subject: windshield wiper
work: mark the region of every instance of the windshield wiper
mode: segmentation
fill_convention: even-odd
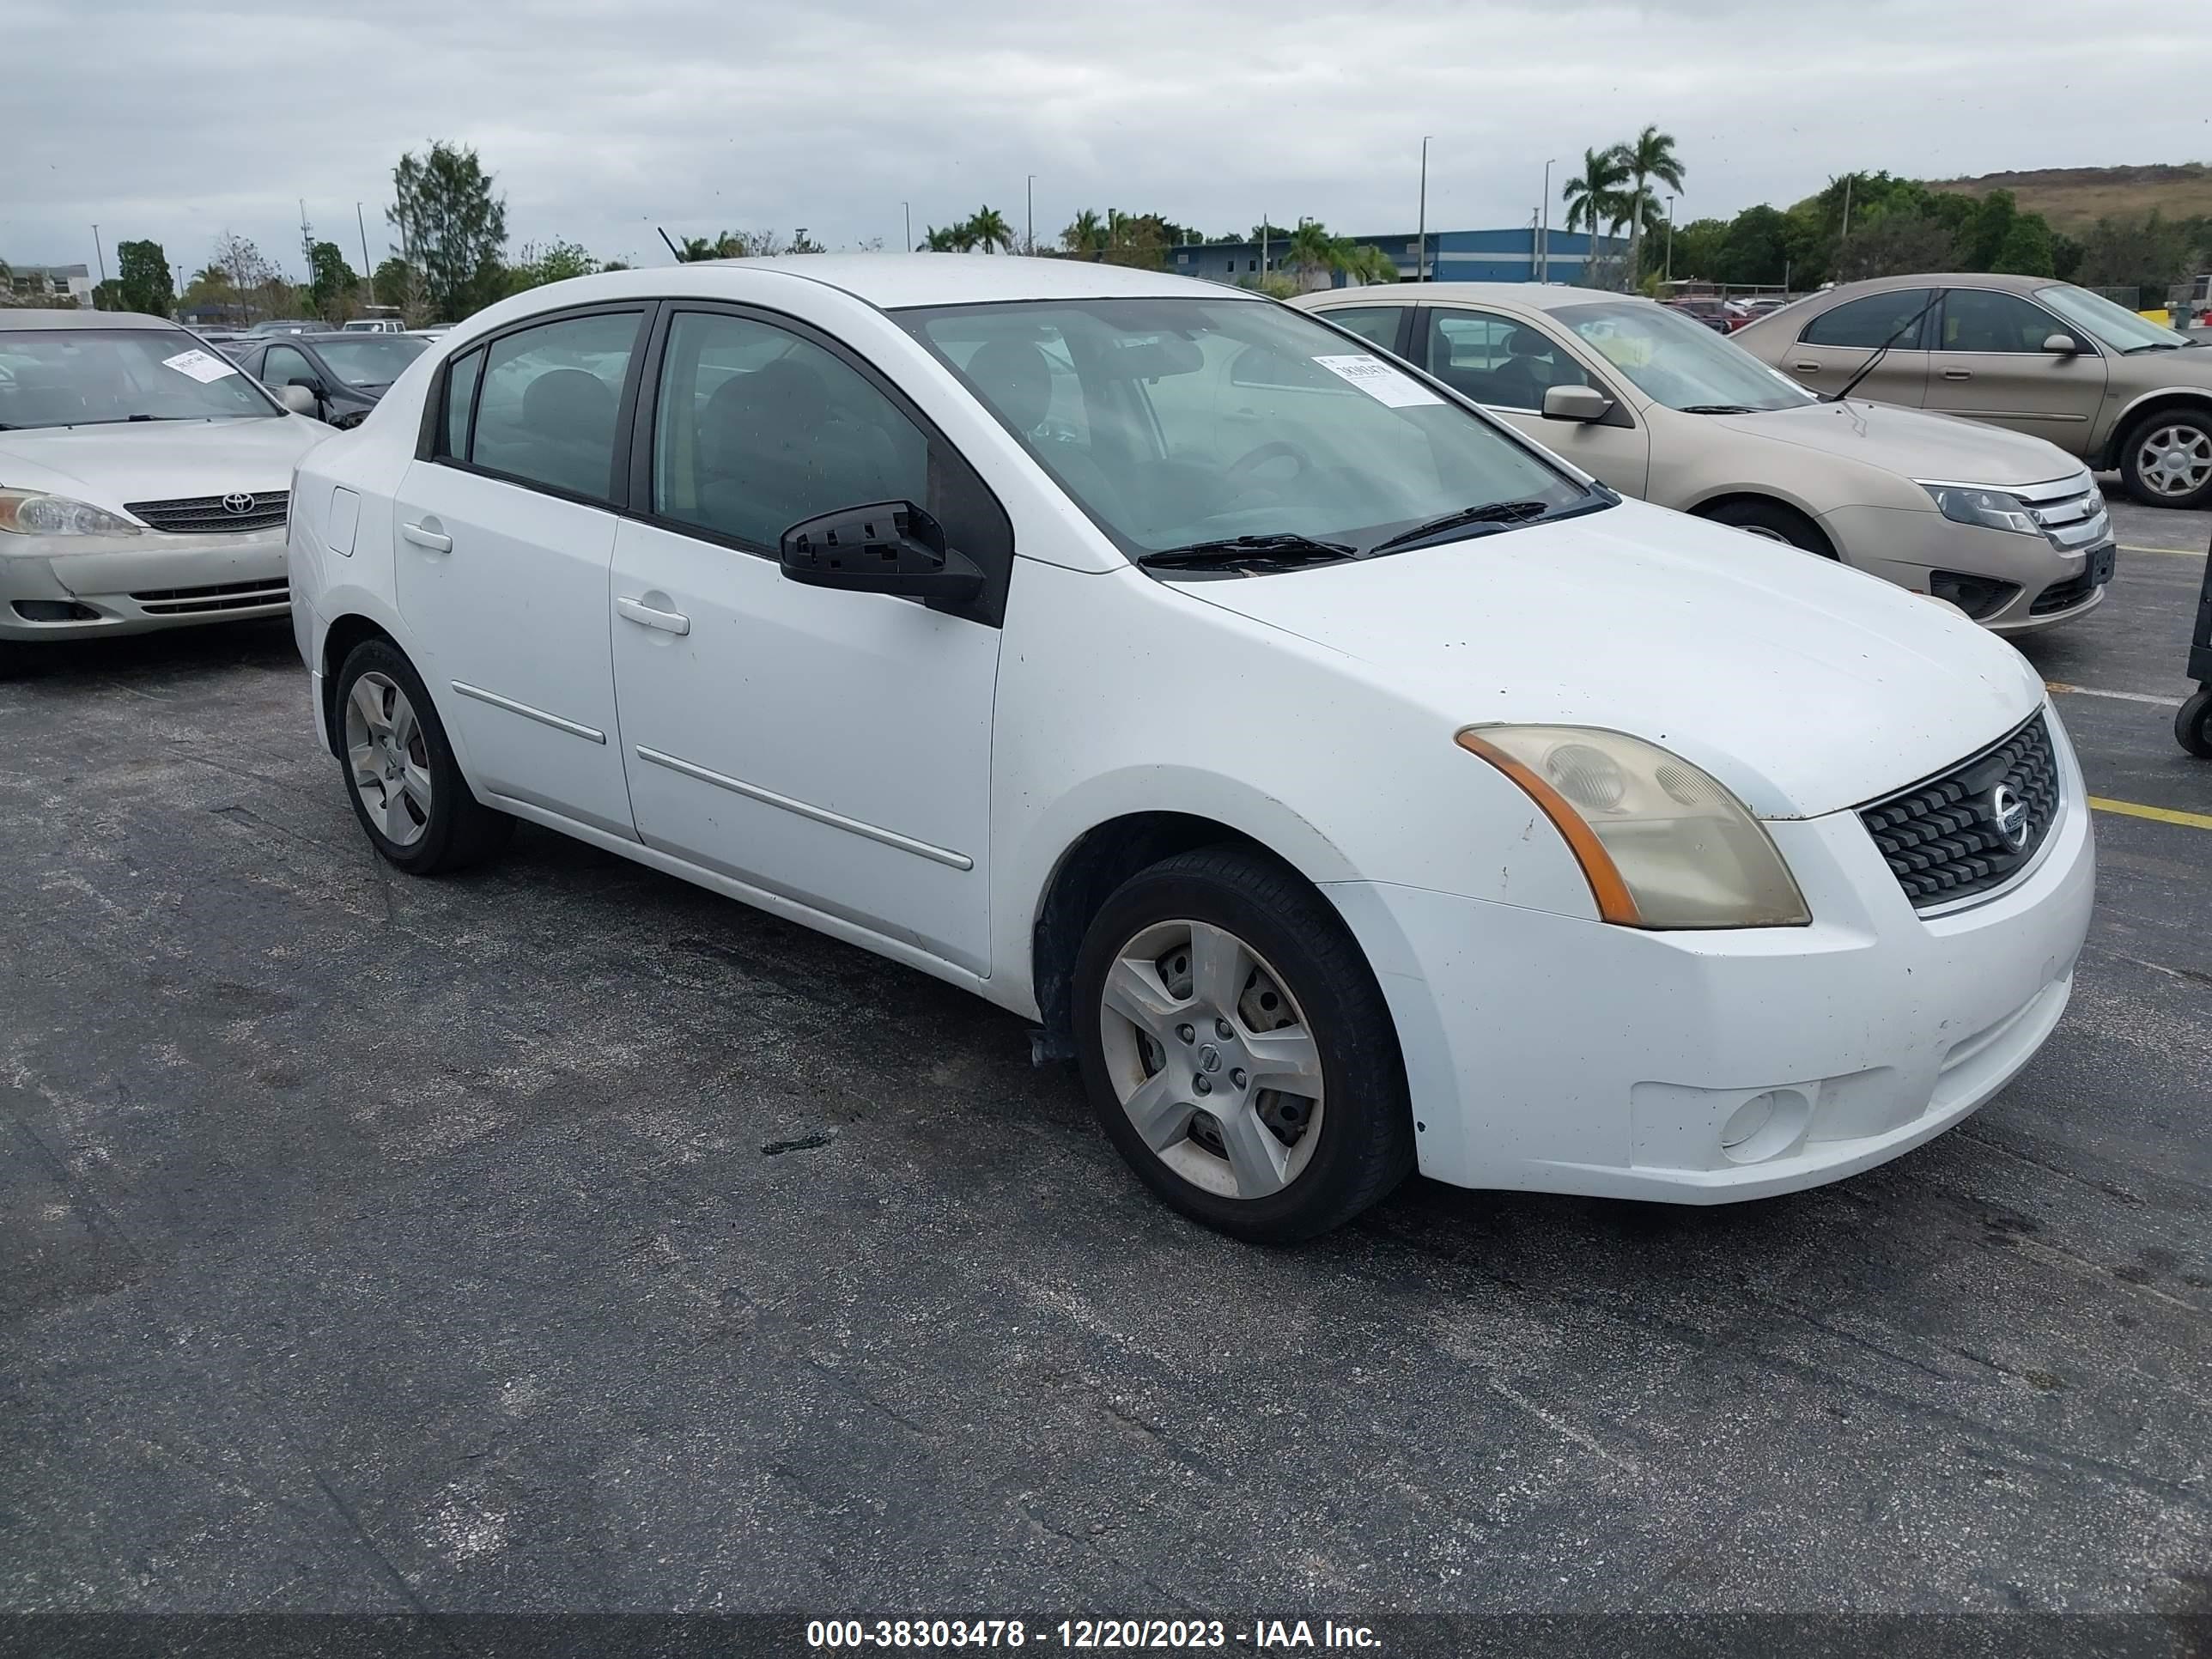
[[[1318,539],[1295,533],[1286,532],[1214,539],[1143,554],[1135,561],[1139,565],[1151,568],[1206,569],[1269,563],[1287,565],[1340,561],[1355,556],[1357,550],[1350,544]]]
[[[1943,290],[1939,289],[1932,291],[1930,300],[1917,313],[1887,337],[1836,392],[1823,395],[1823,401],[1840,403],[1866,378],[1899,340],[1916,330],[1942,297]]]
[[[2179,349],[2198,343],[2193,342],[2157,342],[2154,341],[2124,349],[2121,355],[2135,355],[2144,351],[2165,349]]]
[[[1407,548],[1433,539],[1442,539],[1456,532],[1486,525],[1499,526],[1524,522],[1542,516],[1552,510],[1552,504],[1539,501],[1517,501],[1486,503],[1460,509],[1386,538],[1368,550],[1368,556]]]
[[[1709,404],[1682,406],[1678,412],[1705,415],[1729,415],[1745,414],[1762,411],[1752,406],[1739,404]]]

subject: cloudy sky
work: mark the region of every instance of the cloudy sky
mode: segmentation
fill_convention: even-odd
[[[917,235],[989,203],[1020,231],[1030,173],[1041,238],[1085,206],[1158,211],[1213,234],[1311,215],[1346,233],[1412,228],[1421,136],[1431,135],[1428,222],[1438,228],[1525,222],[1535,210],[1546,157],[1560,157],[1553,191],[1583,151],[1654,121],[1675,135],[1689,170],[1681,220],[1796,199],[1854,166],[1934,178],[2019,167],[2212,160],[2212,6],[2072,0],[1646,0],[1648,3],[1109,0],[379,0],[357,7],[264,0],[0,0],[9,68],[0,163],[0,258],[18,264],[91,261],[96,222],[112,272],[117,239],[150,236],[191,269],[228,228],[296,270],[300,211],[358,260],[356,203],[363,203],[371,258],[384,257],[392,166],[433,137],[474,145],[507,197],[511,243],[565,237],[604,257],[665,262],[657,235],[803,226],[831,246],[900,242],[905,201]]]

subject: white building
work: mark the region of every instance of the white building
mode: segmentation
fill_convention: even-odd
[[[12,292],[9,299],[17,306],[47,307],[72,305],[88,308],[93,306],[94,281],[87,265],[78,264],[60,266],[7,264]]]

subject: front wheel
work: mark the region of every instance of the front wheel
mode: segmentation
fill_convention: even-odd
[[[2199,759],[2212,759],[2212,684],[2202,687],[2184,702],[2177,715],[2174,730],[2177,741],[2185,750]]]
[[[496,851],[514,829],[514,819],[477,802],[461,773],[434,707],[418,674],[403,653],[386,640],[371,639],[355,647],[339,670],[335,705],[339,750],[356,814],[379,854],[410,874],[428,875],[459,869]]]
[[[1414,1164],[1411,1113],[1394,1027],[1374,976],[1352,934],[1319,893],[1291,871],[1230,847],[1170,857],[1133,877],[1109,899],[1086,933],[1075,974],[1076,1042],[1087,1093],[1105,1132],[1139,1176],[1173,1207],[1209,1226],[1254,1243],[1291,1243],[1332,1229],[1381,1200]]]
[[[1766,500],[1741,499],[1722,502],[1700,514],[1713,522],[1728,525],[1763,538],[1789,545],[1820,556],[1834,559],[1839,556],[1816,524],[1804,514],[1782,502]]]
[[[2151,416],[2135,428],[2123,443],[2119,458],[2123,483],[2136,499],[2154,506],[2196,509],[2212,504],[2212,411],[2179,410]]]

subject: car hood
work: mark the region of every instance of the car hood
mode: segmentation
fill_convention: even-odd
[[[258,494],[289,489],[294,468],[305,453],[331,434],[331,428],[307,416],[290,416],[198,422],[153,422],[0,432],[0,487],[44,490],[119,511],[131,501],[161,501],[245,492]]]
[[[2051,482],[2082,472],[2084,463],[2042,439],[1976,422],[1853,399],[1843,404],[1810,404],[1750,415],[1704,417],[1744,435],[1866,464],[1910,479],[2006,487]]]
[[[1178,583],[1186,594],[1370,663],[1449,723],[1570,723],[1622,731],[1662,745],[1707,770],[1763,817],[1814,817],[1875,799],[1952,766],[2026,720],[2045,698],[2041,680],[2018,652],[1950,608],[1814,555],[1642,503],[1627,501],[1605,511],[1407,553],[1260,577]]]

